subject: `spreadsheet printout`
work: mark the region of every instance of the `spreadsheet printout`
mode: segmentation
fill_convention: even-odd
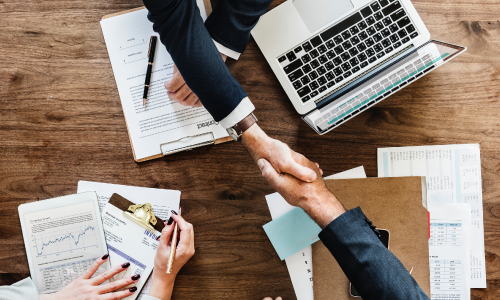
[[[485,250],[484,245],[483,204],[482,198],[481,169],[479,144],[464,144],[458,145],[421,146],[411,147],[378,148],[378,177],[426,176],[427,186],[427,202],[432,204],[455,203],[468,203],[471,207],[471,255],[470,259],[471,277],[471,288],[486,288]]]
[[[471,238],[470,205],[465,203],[454,204],[429,204],[430,220],[429,261],[431,285],[431,300],[449,300],[453,299],[462,300],[470,300],[470,242]]]

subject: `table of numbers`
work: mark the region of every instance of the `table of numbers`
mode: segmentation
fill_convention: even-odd
[[[460,246],[462,241],[462,224],[460,223],[430,222],[430,233],[429,246]]]
[[[430,259],[430,266],[431,288],[435,294],[447,292],[445,293],[448,294],[455,292],[459,295],[460,293],[463,278],[461,278],[461,274],[462,262],[459,260],[448,260]]]

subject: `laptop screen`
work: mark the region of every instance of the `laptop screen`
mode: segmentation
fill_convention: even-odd
[[[450,60],[465,50],[464,47],[448,44],[433,40],[416,49],[411,49],[362,77],[357,80],[318,104],[318,108],[303,116],[304,121],[310,125],[318,134],[323,134],[331,130],[375,104],[386,98],[395,92],[406,86],[415,80]]]

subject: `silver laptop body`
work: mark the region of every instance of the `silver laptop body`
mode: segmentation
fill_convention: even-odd
[[[262,16],[251,33],[298,113],[318,134],[324,134],[395,92],[464,51],[466,48],[435,41],[429,41],[430,35],[422,20],[409,0],[288,0]],[[414,64],[411,69],[409,63]]]

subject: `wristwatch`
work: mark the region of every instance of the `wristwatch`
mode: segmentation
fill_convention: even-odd
[[[233,126],[229,128],[226,129],[228,133],[234,141],[239,141],[241,138],[242,133],[244,132],[259,120],[255,117],[253,113],[252,113],[246,117],[242,120]]]

